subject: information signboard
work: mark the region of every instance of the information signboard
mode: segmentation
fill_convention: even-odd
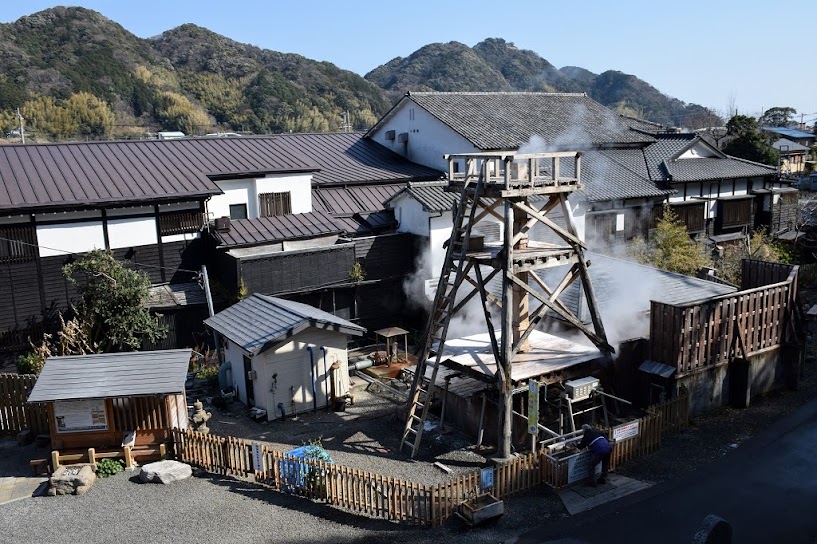
[[[568,458],[568,484],[570,484],[587,479],[589,475],[589,468],[591,457],[590,451],[586,451]],[[600,463],[596,465],[596,473],[600,473],[601,469],[601,465]]]
[[[107,417],[104,399],[86,399],[71,401],[54,401],[54,416],[58,433],[63,433],[108,430]]]
[[[264,458],[261,444],[256,443],[252,443],[252,452],[253,468],[255,472],[265,472],[264,462]]]
[[[529,381],[528,402],[528,416],[529,434],[537,435],[539,431],[538,427],[539,413],[539,384],[536,380]]]
[[[493,487],[494,483],[494,469],[495,468],[491,467],[481,469],[480,488],[483,492],[484,491]]]
[[[613,439],[616,441],[620,441],[637,436],[639,433],[639,420],[636,420],[617,426],[613,428]]]

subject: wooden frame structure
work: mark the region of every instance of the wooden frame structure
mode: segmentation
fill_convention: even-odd
[[[498,362],[497,383],[501,399],[500,406],[501,441],[498,454],[507,459],[511,452],[513,382],[510,369],[519,354],[528,350],[528,338],[546,314],[554,314],[584,334],[607,356],[614,351],[607,341],[583,252],[586,246],[577,234],[567,202],[568,195],[580,188],[581,154],[577,152],[556,152],[525,154],[510,153],[447,154],[449,185],[447,189],[460,195],[453,213],[453,228],[429,321],[408,401],[408,414],[400,446],[410,445],[412,458],[417,453],[433,395],[437,372],[441,363],[450,320],[476,296],[480,299],[494,358]],[[471,243],[472,227],[488,217],[500,220],[505,228],[502,244],[482,247]],[[574,281],[580,281],[593,325],[588,326],[559,298]],[[549,285],[534,273],[538,270],[569,265],[568,271],[560,281]],[[529,234],[539,223],[555,235],[558,243],[530,241]],[[488,292],[486,285],[496,276],[502,279],[501,299]],[[499,337],[492,321],[491,306],[501,309],[501,324]],[[560,225],[548,215],[556,209],[561,210],[566,225]],[[466,165],[462,173],[455,172],[454,163]],[[573,172],[573,176],[563,176],[562,171]],[[463,285],[467,289],[463,294],[458,291]],[[431,376],[426,375],[426,367],[431,368]]]

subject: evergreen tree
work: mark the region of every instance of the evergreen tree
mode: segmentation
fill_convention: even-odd
[[[641,262],[661,269],[686,275],[695,275],[702,267],[711,266],[711,261],[703,244],[694,241],[690,236],[685,225],[672,210],[669,206],[665,204],[662,218],[659,220],[651,240],[647,243],[642,240],[637,240],[632,246],[630,250],[631,255]]]
[[[734,115],[727,124],[727,134],[733,138],[722,149],[727,154],[740,158],[769,165],[777,165],[779,154],[771,145],[771,137],[763,133],[759,128],[757,121],[752,117],[741,115]]]

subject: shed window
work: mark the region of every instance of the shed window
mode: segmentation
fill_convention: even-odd
[[[165,236],[199,231],[203,223],[203,217],[201,212],[193,210],[194,211],[187,211],[163,214],[159,215],[159,219],[160,235]]]
[[[233,204],[229,206],[230,216],[231,220],[243,219],[247,219],[247,204]]]
[[[671,204],[672,211],[676,214],[681,222],[685,224],[688,232],[693,233],[700,232],[705,230],[705,202],[684,202],[686,203]]]
[[[21,262],[33,260],[37,256],[36,235],[34,225],[14,225],[12,226],[0,227],[0,262]]]
[[[259,194],[259,211],[261,217],[279,216],[291,214],[291,200],[289,192],[275,192],[273,193],[265,193]]]

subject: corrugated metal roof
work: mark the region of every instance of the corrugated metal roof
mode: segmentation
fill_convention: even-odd
[[[411,183],[403,189],[387,200],[385,204],[390,207],[392,202],[400,195],[406,194],[420,202],[426,211],[435,212],[450,211],[457,202],[459,198],[459,194],[455,192],[449,192],[444,189],[448,186],[448,181],[442,182]]]
[[[314,171],[320,168],[301,154],[281,146],[275,136],[243,138],[209,138],[15,145],[0,146],[0,210],[13,209],[18,210],[57,207],[63,208],[116,203],[174,200],[220,194],[221,190],[210,178],[282,172]]]
[[[48,359],[29,397],[29,402],[137,396],[160,394],[175,394],[183,392],[191,354],[189,349],[151,351],[54,357]]]
[[[762,129],[763,130],[781,135],[788,138],[797,138],[802,139],[815,138],[815,134],[803,131],[796,129],[785,127],[779,127],[763,126]]]
[[[320,187],[312,189],[313,205],[322,209],[331,214],[336,215],[377,212],[385,209],[385,202],[406,187],[406,184],[385,184],[381,185],[371,185],[342,188],[334,187]]]
[[[439,180],[443,172],[412,162],[392,151],[371,140],[363,138],[363,132],[351,133],[324,133],[284,134],[278,135],[280,145],[291,153],[306,155],[322,169],[313,176],[313,182],[318,185],[369,182]]]
[[[788,139],[784,138],[780,138],[770,145],[776,149],[780,151],[783,146],[787,148],[783,153],[788,153],[798,151],[803,151],[805,152],[810,151],[810,148]]]
[[[533,135],[541,137],[547,145],[553,148],[586,148],[598,144],[652,142],[652,137],[631,129],[620,116],[584,94],[520,92],[416,92],[406,97],[442,121],[482,150],[499,150],[516,149],[528,143]]]
[[[345,229],[339,225],[329,216],[319,212],[303,213],[250,219],[232,220],[228,231],[212,231],[220,247],[241,247],[287,240],[294,240],[342,233]]]
[[[205,320],[206,325],[223,335],[249,353],[257,354],[302,331],[308,327],[327,328],[359,336],[366,332],[365,328],[309,305],[280,298],[258,294],[254,294]]]

